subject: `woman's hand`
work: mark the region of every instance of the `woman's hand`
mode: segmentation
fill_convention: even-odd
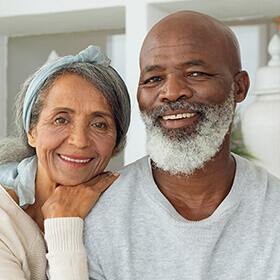
[[[95,204],[102,192],[108,188],[117,178],[119,176],[118,172],[111,175],[108,171],[95,177],[88,182],[75,186],[68,187],[59,185],[55,190],[51,196],[44,204],[42,208],[42,212],[45,219],[61,217],[79,217],[84,219]]]

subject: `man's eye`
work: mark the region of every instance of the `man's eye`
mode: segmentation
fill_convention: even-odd
[[[103,122],[96,122],[98,123],[94,123],[92,126],[99,129],[103,129],[107,127],[107,124]]]
[[[204,75],[208,75],[206,73],[202,72],[192,72],[188,74],[188,76],[193,77],[200,77]]]
[[[57,124],[65,124],[70,123],[64,118],[58,117],[60,118],[56,118],[55,121]]]
[[[160,77],[154,77],[147,79],[145,82],[145,84],[158,82],[164,80]]]

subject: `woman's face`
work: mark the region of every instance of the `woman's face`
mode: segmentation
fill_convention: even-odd
[[[85,79],[75,74],[66,74],[55,81],[48,93],[36,127],[28,135],[29,144],[36,149],[38,160],[38,169],[37,178],[41,175],[40,179],[47,180],[51,183],[70,186],[79,184],[88,181],[104,170],[114,152],[114,148],[116,143],[116,128],[114,118],[109,105],[105,97]]]

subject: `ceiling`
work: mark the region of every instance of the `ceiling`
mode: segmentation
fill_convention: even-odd
[[[97,8],[93,8],[92,4],[88,10],[84,4],[81,9],[77,9],[77,1],[73,2],[76,6],[69,5],[68,10],[61,12],[64,6],[60,6],[57,13],[55,8],[49,9],[49,13],[42,13],[45,9],[39,5],[41,13],[36,12],[32,14],[28,14],[29,9],[26,8],[24,12],[20,13],[21,9],[17,9],[18,16],[12,13],[0,13],[0,35],[13,36],[33,35],[72,32],[115,29],[121,29],[125,28],[126,9],[126,3],[137,0],[115,0],[114,6],[110,6],[113,0],[103,2],[93,1],[90,3],[96,3]],[[181,1],[159,0],[138,0],[145,2],[154,7],[167,13],[172,13],[180,10],[184,10],[188,9],[206,13],[223,21],[248,21],[253,20],[257,21],[272,20],[276,16],[280,16],[280,0],[189,0]],[[101,3],[108,4],[106,7],[102,7]],[[117,3],[123,6],[116,6]]]

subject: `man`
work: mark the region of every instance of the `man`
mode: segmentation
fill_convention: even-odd
[[[123,169],[119,178],[102,196],[86,219],[85,226],[85,244],[88,251],[89,270],[91,279],[192,279],[280,279],[280,180],[267,173],[264,169],[254,166],[246,160],[230,153],[230,133],[236,103],[245,100],[249,85],[248,73],[241,70],[241,66],[237,39],[230,29],[218,21],[206,15],[188,11],[183,11],[168,16],[155,25],[148,34],[141,49],[140,60],[141,75],[137,95],[142,116],[147,128],[149,157],[144,158]]]

